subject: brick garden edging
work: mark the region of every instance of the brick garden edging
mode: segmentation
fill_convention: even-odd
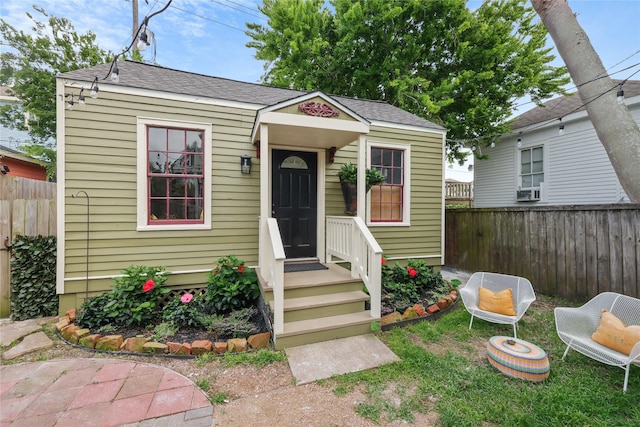
[[[442,298],[436,303],[431,305],[426,308],[418,304],[408,308],[402,315],[398,312],[393,312],[381,318],[381,328],[384,332],[397,327],[403,327],[425,320],[435,320],[455,306],[459,300],[457,290],[452,290],[446,297]]]
[[[140,336],[125,338],[121,335],[108,335],[92,334],[89,329],[79,327],[75,323],[76,309],[68,310],[65,316],[61,316],[55,326],[60,336],[67,342],[72,345],[86,348],[90,350],[110,352],[120,352],[126,354],[159,355],[189,357],[195,357],[207,353],[213,353],[217,354],[245,352],[251,349],[260,349],[269,346],[271,335],[270,331],[249,336],[248,338],[235,338],[220,342],[214,342],[207,340],[197,340],[190,343],[180,343],[172,342],[162,343],[153,341],[149,338]]]

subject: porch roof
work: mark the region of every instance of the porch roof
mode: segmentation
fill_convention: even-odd
[[[282,103],[289,100],[303,96],[312,92],[280,88],[187,72],[159,66],[130,61],[119,61],[118,66],[121,77],[117,85],[106,79],[112,64],[103,64],[92,67],[64,73],[58,76],[65,79],[92,82],[97,76],[99,85],[116,86],[195,96],[206,98],[224,100],[255,105],[258,109]],[[428,129],[443,132],[445,128],[385,102],[327,95],[336,102],[343,105],[368,121],[383,122]]]

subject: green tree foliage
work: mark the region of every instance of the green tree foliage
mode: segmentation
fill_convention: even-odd
[[[34,5],[33,9],[41,15],[42,21],[27,11],[27,15],[33,23],[31,34],[16,29],[0,18],[0,31],[3,43],[11,47],[0,53],[0,84],[12,86],[12,93],[21,101],[22,105],[7,105],[0,107],[0,123],[7,127],[27,131],[32,139],[33,144],[40,147],[25,150],[28,154],[37,156],[46,161],[55,161],[55,143],[49,142],[56,137],[56,75],[62,73],[107,62],[113,54],[98,47],[95,42],[96,35],[89,31],[84,34],[77,34],[70,20],[49,15],[45,10]]]
[[[448,128],[450,158],[461,158],[462,140],[475,140],[488,145],[491,137],[509,131],[508,119],[515,107],[516,100],[528,95],[535,99],[542,99],[563,91],[561,87],[569,81],[564,67],[553,67],[549,64],[554,58],[546,44],[546,29],[539,23],[534,22],[535,12],[525,5],[526,0],[488,0],[472,13],[467,9],[465,0],[331,0],[332,9],[326,7],[324,0],[265,0],[260,9],[268,18],[268,26],[249,23],[247,33],[253,40],[246,45],[256,49],[256,58],[265,61],[264,83],[306,90],[322,90],[332,94],[386,101]]]

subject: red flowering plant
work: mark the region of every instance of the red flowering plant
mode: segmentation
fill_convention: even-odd
[[[162,296],[170,290],[163,286],[167,279],[163,267],[131,266],[122,271],[122,276],[113,279],[114,285],[112,292],[88,299],[81,307],[77,322],[82,327],[97,327],[110,324],[116,327],[140,326],[145,325],[152,321],[159,312],[158,304]]]
[[[382,314],[384,315],[396,311],[403,312],[406,308],[411,307],[415,304],[426,304],[426,300],[432,297],[436,293],[440,292],[442,286],[446,285],[440,274],[435,272],[422,260],[409,259],[405,266],[397,262],[391,267],[388,262],[383,263],[381,280],[382,290]]]
[[[208,275],[207,281],[208,285],[205,297],[205,305],[207,313],[228,313],[234,310],[253,306],[260,294],[257,276],[255,272],[251,269],[247,269],[244,262],[233,255],[218,259],[214,268]]]

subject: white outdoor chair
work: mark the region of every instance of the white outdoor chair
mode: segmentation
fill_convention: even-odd
[[[471,315],[471,319],[469,329],[471,329],[474,317],[476,317],[493,323],[513,325],[514,337],[517,338],[516,327],[517,323],[522,317],[532,302],[536,299],[534,290],[529,280],[521,277],[487,272],[476,272],[470,277],[465,286],[460,289],[460,294],[466,309]],[[495,293],[510,288],[512,289],[513,305],[517,315],[515,316],[509,316],[479,309],[479,300],[478,289],[482,287]]]
[[[640,325],[640,299],[612,292],[605,292],[597,295],[582,306],[577,308],[569,307],[558,307],[554,310],[557,334],[567,347],[562,357],[563,361],[570,348],[588,357],[605,364],[622,368],[625,372],[623,392],[627,390],[629,372],[631,364],[640,365],[640,342],[636,343],[629,355],[624,354],[599,344],[590,338],[600,324],[602,309],[607,310],[628,326],[633,325]]]

